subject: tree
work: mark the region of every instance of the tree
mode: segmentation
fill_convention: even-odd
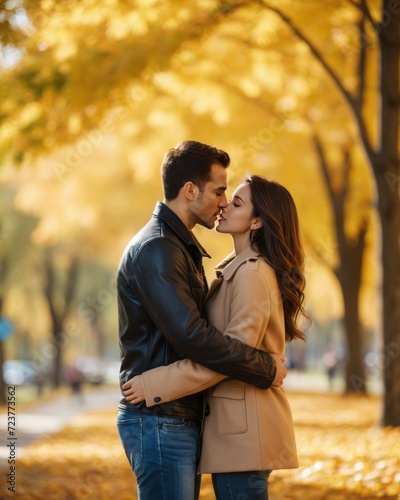
[[[64,288],[57,283],[57,272],[60,267],[56,262],[56,256],[54,250],[47,249],[43,265],[45,281],[44,293],[47,303],[51,320],[52,345],[53,349],[52,356],[53,360],[52,381],[54,387],[59,387],[62,382],[62,357],[64,344],[65,328],[65,323],[71,312],[72,307],[76,292],[78,280],[79,260],[77,256],[72,254],[68,257],[67,262],[64,266],[65,280]]]
[[[298,73],[290,88],[285,88],[275,106],[281,111],[287,102],[294,109],[296,99],[311,98],[320,83],[316,78],[308,81],[311,55],[331,80],[351,113],[376,181],[382,230],[383,294],[383,325],[386,362],[385,377],[385,424],[398,425],[399,399],[396,395],[399,365],[397,327],[399,320],[399,259],[392,258],[399,253],[398,135],[399,99],[398,70],[399,20],[395,2],[385,0],[381,5],[374,1],[338,0],[327,2],[300,2],[232,1],[199,2],[190,11],[180,2],[173,0],[142,9],[127,2],[116,2],[111,11],[109,3],[94,6],[87,0],[72,5],[68,2],[25,2],[26,14],[34,21],[38,5],[45,19],[30,25],[31,35],[24,38],[11,33],[9,41],[27,50],[19,65],[9,70],[2,79],[0,89],[4,102],[3,126],[0,135],[1,148],[5,158],[21,161],[28,151],[33,154],[52,152],[61,146],[76,144],[85,133],[110,131],[110,123],[101,121],[114,109],[114,117],[123,109],[127,112],[113,122],[144,120],[143,92],[155,96],[162,112],[169,96],[168,86],[175,87],[175,107],[188,118],[185,130],[198,131],[201,123],[208,128],[198,135],[203,138],[221,137],[221,145],[233,145],[248,114],[223,92],[222,82],[231,89],[234,83],[249,96],[262,92],[274,99],[282,81],[278,73],[271,73],[271,67],[297,65]],[[279,40],[282,52],[278,55],[270,50],[271,40],[278,40],[285,25],[294,36]],[[220,47],[215,41],[226,41],[225,59],[221,62]],[[178,84],[174,77],[180,67],[187,72]],[[256,151],[255,164],[268,156],[263,151]],[[229,50],[239,47],[230,41],[242,38],[243,50]],[[277,148],[282,134],[276,133],[276,143],[269,143],[269,149]],[[146,133],[134,132],[131,137],[141,141]],[[322,22],[309,23],[317,11]],[[376,109],[379,114],[373,127],[371,117]],[[64,170],[71,171],[72,167],[61,161]],[[195,78],[202,72],[204,76],[194,84]],[[172,115],[173,105],[165,106]],[[262,51],[263,63],[257,63]],[[152,147],[157,141],[147,139]],[[210,66],[215,72],[210,79]],[[300,69],[305,76],[299,79]],[[297,57],[306,52],[308,57]]]
[[[325,181],[334,216],[334,222],[339,260],[338,264],[332,268],[328,262],[328,267],[332,269],[340,284],[344,305],[344,329],[346,333],[347,345],[347,355],[345,371],[345,393],[366,393],[367,389],[365,382],[365,368],[363,357],[362,327],[359,314],[359,293],[361,286],[363,259],[366,243],[366,236],[368,228],[368,214],[364,214],[357,231],[353,237],[349,237],[346,233],[346,224],[345,210],[350,188],[350,175],[352,167],[351,150],[344,149],[342,162],[344,169],[340,185],[336,188],[332,178],[331,170],[321,139],[316,131],[313,137],[315,149],[319,159],[320,168]],[[324,259],[323,255],[319,255],[320,258]]]
[[[220,0],[210,5],[195,4],[189,9],[178,0],[153,5],[133,6],[131,2],[121,1],[94,5],[91,0],[50,2],[22,1],[3,4],[0,11],[5,34],[3,43],[22,52],[23,56],[18,65],[3,73],[0,94],[5,112],[0,117],[0,155],[2,159],[18,163],[75,141],[86,131],[93,129],[107,129],[110,123],[100,121],[111,107],[120,108],[128,104],[132,110],[141,100],[144,87],[132,84],[139,78],[151,80],[154,74],[167,68],[173,55],[189,40],[198,39],[233,12],[248,2]]]
[[[34,217],[19,213],[13,206],[15,191],[11,186],[7,186],[4,177],[0,183],[0,191],[1,195],[0,200],[0,317],[3,316],[10,320],[15,319],[9,316],[7,306],[7,302],[14,283],[26,275],[31,248],[28,240],[29,235],[37,221]],[[6,404],[5,385],[1,371],[0,374],[0,401]],[[4,342],[0,342],[0,367],[7,359],[7,354]],[[17,336],[18,332],[18,325],[13,323],[13,335],[11,340]]]
[[[376,184],[378,199],[378,210],[382,235],[382,300],[383,316],[382,321],[384,348],[383,356],[385,360],[384,379],[385,384],[383,426],[400,426],[400,340],[397,327],[400,323],[400,238],[400,180],[399,169],[400,93],[399,77],[400,63],[400,18],[397,3],[390,0],[383,0],[381,5],[380,20],[376,22],[366,0],[348,2],[359,10],[361,18],[358,24],[359,47],[363,47],[365,43],[371,44],[373,39],[366,29],[367,22],[372,28],[373,35],[378,41],[377,51],[373,55],[377,58],[376,91],[377,112],[376,121],[377,139],[373,140],[365,115],[365,94],[367,87],[367,74],[365,65],[359,65],[358,88],[354,94],[347,89],[337,70],[332,66],[319,48],[284,12],[264,1],[260,2],[265,8],[274,12],[308,48],[334,82],[352,112],[366,156],[371,166]]]

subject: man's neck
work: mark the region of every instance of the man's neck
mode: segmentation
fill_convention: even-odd
[[[175,213],[188,229],[190,231],[192,230],[195,224],[191,221],[190,213],[187,209],[181,202],[176,200],[168,201],[167,202],[164,198],[163,202],[169,209]]]

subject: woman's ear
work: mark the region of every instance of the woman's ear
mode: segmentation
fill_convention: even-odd
[[[251,230],[255,230],[261,228],[263,224],[262,225],[262,220],[260,218],[256,218],[258,219],[253,220],[251,224]]]

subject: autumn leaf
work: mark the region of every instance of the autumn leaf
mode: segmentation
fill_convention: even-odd
[[[270,477],[270,500],[326,499],[347,500],[380,498],[388,500],[400,498],[400,429],[382,429],[378,426],[380,407],[378,399],[352,396],[290,393],[289,397],[294,416],[300,465],[299,469],[274,471]],[[134,476],[122,449],[115,423],[116,409],[112,408],[76,418],[70,426],[57,434],[29,446],[17,462],[17,488],[15,494],[7,492],[7,484],[3,481],[0,487],[1,498],[14,498],[28,500],[92,499],[107,500],[114,498],[121,500],[136,500]],[[210,476],[203,475],[200,500],[214,500]]]

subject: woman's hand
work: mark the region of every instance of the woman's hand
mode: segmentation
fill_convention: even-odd
[[[283,383],[284,379],[287,375],[288,371],[284,365],[282,364],[287,361],[286,356],[280,354],[270,353],[271,357],[275,360],[277,369],[275,378],[272,384],[272,387],[281,387]]]
[[[143,388],[142,377],[141,375],[134,377],[124,384],[122,387],[126,400],[133,404],[137,404],[141,402],[145,401],[145,396]]]

